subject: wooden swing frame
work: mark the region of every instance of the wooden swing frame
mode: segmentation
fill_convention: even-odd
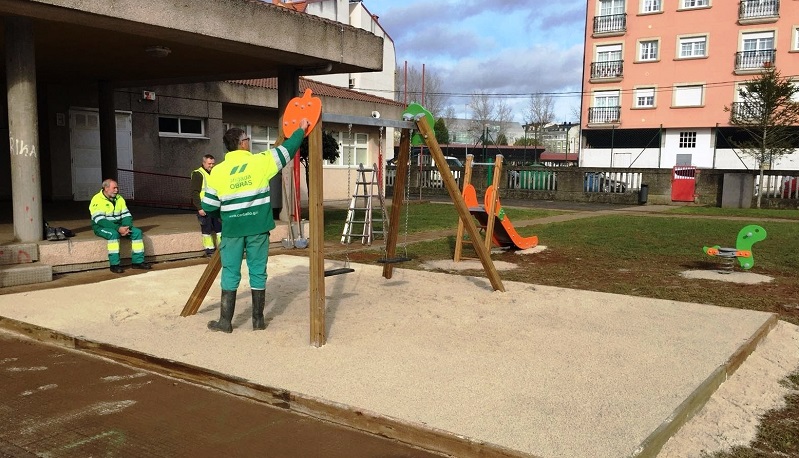
[[[401,128],[400,146],[393,192],[395,196],[404,196],[409,164],[411,131],[415,124],[429,149],[447,190],[471,240],[480,240],[479,232],[447,163],[433,131],[424,116],[418,115],[402,121],[396,121],[363,117],[322,114],[319,121],[309,135],[309,184],[309,206],[310,314],[310,345],[321,348],[326,342],[325,301],[323,173],[322,125],[324,121],[340,123]],[[196,313],[219,272],[221,268],[220,253],[218,249],[210,261],[183,309],[180,316],[189,316]],[[393,201],[386,240],[386,258],[395,258],[403,202]],[[475,249],[493,289],[504,292],[504,286],[484,244],[477,243]],[[383,267],[383,277],[390,279],[393,274],[393,264],[387,262]]]

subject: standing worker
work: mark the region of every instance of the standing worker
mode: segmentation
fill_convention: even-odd
[[[264,330],[266,326],[264,319],[266,272],[268,258],[269,234],[275,225],[270,199],[269,180],[289,163],[296,154],[310,125],[309,121],[303,117],[298,128],[281,146],[256,154],[250,153],[250,139],[242,129],[233,127],[227,131],[223,138],[227,153],[224,160],[212,169],[201,205],[207,214],[220,216],[225,229],[220,244],[222,269],[221,284],[221,301],[220,320],[207,323],[210,330],[231,333],[237,291],[241,278],[242,260],[245,252],[252,298],[252,322],[254,330]]]
[[[204,196],[208,178],[211,171],[215,164],[215,159],[213,155],[205,154],[202,160],[202,166],[193,171],[191,175],[191,183],[192,203],[195,207],[197,211],[197,218],[200,224],[203,246],[206,256],[212,256],[221,237],[221,221],[218,217],[207,215],[201,203]],[[216,236],[216,245],[213,237]]]
[[[128,209],[124,198],[118,194],[118,183],[112,179],[107,179],[102,182],[102,189],[92,199],[90,203],[90,210],[92,229],[96,235],[107,240],[107,247],[110,269],[113,273],[123,273],[124,269],[120,266],[120,238],[128,236],[131,238],[132,259],[132,268],[146,270],[152,269],[149,263],[145,263],[143,235],[141,229],[134,227],[132,216]]]

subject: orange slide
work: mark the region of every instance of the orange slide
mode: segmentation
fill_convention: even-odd
[[[538,243],[538,236],[523,237],[518,234],[509,218],[505,213],[500,204],[499,200],[496,201],[495,216],[493,239],[494,244],[501,247],[507,247],[512,246],[518,249],[526,249],[535,247]],[[478,221],[483,228],[487,227],[488,219],[487,209],[489,208],[495,192],[495,187],[492,185],[487,188],[484,200],[484,206],[480,206],[478,202],[475,189],[472,184],[467,184],[463,191],[464,201],[470,212]]]

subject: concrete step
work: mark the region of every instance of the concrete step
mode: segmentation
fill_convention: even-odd
[[[0,245],[0,266],[19,264],[25,264],[35,262],[39,260],[38,247],[36,243],[14,243],[12,244]]]
[[[52,266],[39,263],[29,263],[27,264],[21,264],[6,266],[0,266],[0,287],[16,286],[21,285],[47,282],[52,281],[52,277],[53,271]]]

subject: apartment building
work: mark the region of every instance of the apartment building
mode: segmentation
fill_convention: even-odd
[[[785,76],[793,78],[799,83],[799,0],[588,0],[583,81],[581,165],[591,167],[669,168],[676,165],[691,165],[704,168],[740,169],[758,168],[756,162],[735,149],[730,139],[737,131],[729,123],[729,113],[724,108],[732,108],[737,101],[741,84],[756,77],[767,67],[774,66]],[[799,153],[793,153],[769,165],[774,169],[799,170]]]

